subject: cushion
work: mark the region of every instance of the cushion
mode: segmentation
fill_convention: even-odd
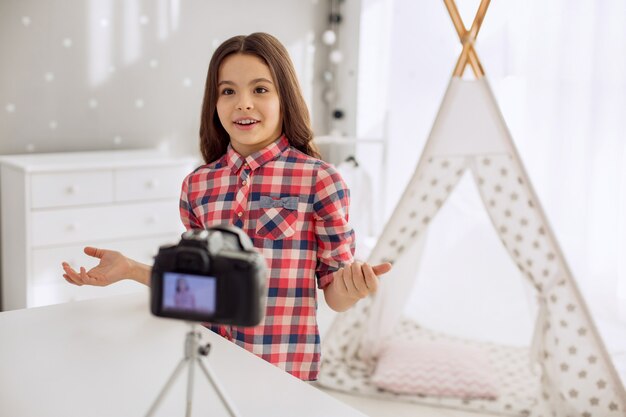
[[[370,381],[378,388],[402,394],[413,394],[442,397],[456,397],[466,399],[496,399],[498,394],[496,378],[494,373],[490,367],[487,353],[479,348],[462,343],[447,341],[432,341],[428,340],[416,341],[397,340],[389,342],[383,349]]]

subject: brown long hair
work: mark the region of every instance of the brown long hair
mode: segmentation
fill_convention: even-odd
[[[254,55],[264,61],[268,67],[277,87],[282,118],[282,132],[287,138],[292,146],[308,155],[321,158],[312,142],[313,136],[308,109],[302,95],[292,62],[285,47],[274,37],[266,33],[257,32],[246,36],[241,35],[233,37],[223,42],[215,51],[210,62],[207,75],[201,115],[200,133],[200,149],[205,162],[209,163],[218,159],[226,152],[230,139],[228,134],[219,120],[216,107],[218,96],[218,71],[223,61],[227,56],[237,53]]]

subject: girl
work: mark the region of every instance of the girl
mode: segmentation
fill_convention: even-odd
[[[174,296],[174,303],[175,307],[184,309],[189,310],[194,310],[196,307],[195,298],[193,294],[190,290],[189,286],[185,278],[179,277],[176,282],[176,292]]]
[[[203,228],[225,223],[236,225],[244,230],[267,260],[269,273],[267,307],[264,321],[256,327],[211,326],[212,330],[303,380],[316,380],[320,359],[320,342],[316,318],[316,284],[323,289],[326,302],[334,311],[344,311],[377,288],[379,275],[391,270],[390,263],[374,266],[353,261],[354,233],[348,223],[349,192],[341,177],[332,166],[320,160],[312,142],[313,137],[307,108],[303,99],[292,63],[284,46],[273,36],[263,33],[254,33],[248,36],[237,36],[227,40],[215,51],[209,66],[201,115],[200,148],[206,164],[189,174],[183,182],[180,203],[181,218],[186,228]],[[87,272],[83,266],[77,273],[64,261],[65,279],[72,284],[107,285],[124,278],[136,280],[149,286],[150,267],[127,258],[119,252],[87,247],[84,253],[100,259],[99,265]]]

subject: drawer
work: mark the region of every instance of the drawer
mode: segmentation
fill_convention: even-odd
[[[77,286],[68,283],[61,277],[62,282],[58,283],[39,285],[32,286],[28,307],[36,307],[61,303],[91,299],[103,297],[141,292],[148,294],[148,287],[133,281],[123,281],[106,287],[84,286]]]
[[[115,196],[115,201],[134,201],[167,198],[178,198],[180,195],[182,182],[185,177],[190,171],[190,166],[182,166],[151,168],[124,169],[116,170],[114,174]]]
[[[66,261],[77,271],[81,265],[88,269],[98,265],[98,260],[84,254],[83,249],[86,244],[57,247],[40,248],[32,250],[32,284],[36,285],[60,283],[65,283],[61,266],[61,262]],[[163,245],[177,243],[181,237],[179,233],[165,235],[142,239],[106,241],[92,241],[87,244],[96,247],[120,251],[126,256],[143,263],[152,265],[154,256],[157,254],[159,247]]]
[[[78,171],[58,173],[33,174],[31,178],[31,208],[45,208],[106,203],[113,201],[113,171]]]
[[[88,243],[105,240],[138,238],[168,234],[180,233],[185,230],[180,220],[178,199],[146,203],[134,203],[121,204],[113,206],[44,210],[31,213],[32,219],[32,227],[31,234],[33,247],[52,246],[57,246],[83,242]]]

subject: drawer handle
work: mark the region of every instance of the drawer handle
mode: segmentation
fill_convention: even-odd
[[[66,231],[71,232],[73,232],[77,230],[78,229],[78,225],[75,223],[71,223],[66,226]]]
[[[151,216],[147,217],[146,222],[149,224],[156,224],[158,220],[158,216],[156,215],[149,215]]]
[[[148,181],[147,181],[145,185],[146,185],[146,188],[150,189],[154,189],[158,187],[159,185],[159,181],[156,179],[152,179]]]
[[[79,188],[77,185],[71,185],[66,188],[66,193],[70,195],[74,195],[78,192]]]

